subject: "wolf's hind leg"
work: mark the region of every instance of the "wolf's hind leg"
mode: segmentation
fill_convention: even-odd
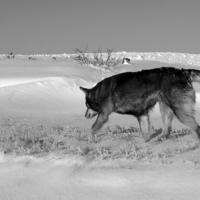
[[[158,138],[159,141],[162,138],[167,137],[170,133],[171,129],[171,125],[173,118],[174,115],[172,111],[165,103],[161,102],[159,102],[160,110],[162,119],[164,126],[164,128],[161,134]]]
[[[192,129],[196,134],[200,142],[200,127],[197,123],[195,119],[193,114],[193,110],[192,106],[188,105],[183,105],[182,108],[178,108],[178,109],[176,108],[174,112],[177,117],[180,121],[181,122]]]
[[[140,125],[141,132],[143,137],[145,141],[146,142],[148,142],[150,140],[150,136],[149,138],[151,131],[151,125],[148,113],[147,115],[144,115],[137,118]]]
[[[97,137],[96,135],[97,133],[108,120],[108,118],[109,114],[107,113],[100,113],[97,118],[91,129],[91,138],[92,142],[97,142]]]

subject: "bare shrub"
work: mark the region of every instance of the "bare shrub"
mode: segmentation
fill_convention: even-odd
[[[84,51],[83,51],[77,48],[74,50],[74,55],[70,57],[72,58],[72,59],[76,61],[81,65],[88,65],[90,64],[89,59],[89,57],[86,52],[88,46],[87,45]]]
[[[94,52],[90,54],[86,53],[87,47],[89,46],[87,46],[84,51],[81,50],[77,48],[74,51],[74,55],[70,57],[72,58],[72,59],[77,61],[80,65],[91,65],[99,67],[108,68],[112,68],[116,66],[121,62],[121,58],[116,58],[113,54],[113,50],[115,49],[109,49],[105,52],[107,53],[102,53],[100,46],[97,52],[94,51]]]

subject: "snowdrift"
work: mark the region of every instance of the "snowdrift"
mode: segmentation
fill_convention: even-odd
[[[199,165],[187,160],[184,166],[178,164],[169,166],[161,165],[153,165],[149,163],[141,164],[137,163],[137,161],[124,159],[112,161],[97,159],[91,156],[71,156],[49,152],[49,155],[39,158],[32,156],[23,156],[7,155],[2,152],[0,155],[0,199],[11,199],[16,200],[31,199],[46,199],[50,200],[73,199],[90,199],[94,200],[101,199],[136,199],[140,200],[147,199],[199,199],[199,182],[200,174],[198,169]],[[28,60],[27,56],[19,56],[14,59],[1,58],[0,63],[0,119],[15,119],[16,123],[19,123],[18,119],[34,123],[44,119],[47,123],[68,123],[72,126],[81,126],[89,129],[93,123],[95,119],[90,120],[84,119],[85,109],[86,111],[84,95],[79,89],[80,86],[91,88],[98,82],[107,77],[119,73],[129,71],[135,71],[165,66],[173,66],[181,68],[189,68],[200,69],[197,65],[187,65],[187,59],[192,61],[195,57],[182,56],[178,54],[177,58],[181,58],[181,62],[174,60],[174,65],[170,56],[170,64],[155,61],[161,59],[161,54],[154,57],[154,61],[144,60],[144,56],[134,60],[131,65],[120,65],[114,69],[102,69],[89,66],[81,66],[69,59],[61,58],[54,60],[39,55],[36,60]],[[138,126],[137,120],[132,117],[112,114],[108,125]],[[151,115],[152,122],[155,127],[162,127],[162,123],[158,106],[157,105]],[[198,121],[200,121],[200,85],[194,84],[197,95],[196,116]],[[173,126],[178,128],[183,127],[177,120],[174,120]],[[186,65],[180,64],[184,58]],[[167,57],[163,61],[168,60]],[[3,128],[1,132],[3,135]]]

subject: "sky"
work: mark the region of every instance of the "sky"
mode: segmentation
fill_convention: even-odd
[[[175,52],[200,54],[200,44],[199,40],[200,34],[200,0],[1,0],[0,5],[0,54],[13,52],[15,54],[48,54],[73,53],[75,48],[83,50],[88,45],[87,52],[97,51],[100,46],[103,52],[114,47],[114,51],[141,52]]]

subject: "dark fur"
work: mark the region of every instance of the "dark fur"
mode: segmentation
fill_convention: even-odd
[[[165,137],[169,134],[171,127],[171,123],[174,115],[184,124],[190,127],[197,135],[200,140],[200,128],[195,120],[194,115],[195,92],[192,85],[192,82],[200,82],[200,71],[188,69],[178,69],[171,67],[164,67],[150,70],[144,70],[137,72],[128,72],[119,74],[105,79],[100,82],[94,87],[92,89],[80,88],[86,94],[86,107],[87,105],[86,117],[91,118],[98,115],[96,120],[92,127],[91,135],[94,142],[96,139],[96,134],[103,125],[108,119],[109,115],[113,112],[123,114],[127,114],[135,116],[137,118],[140,125],[141,131],[145,141],[152,139],[151,132],[151,126],[149,118],[149,113],[158,101],[159,102],[161,114],[164,125],[163,131],[159,138]]]

